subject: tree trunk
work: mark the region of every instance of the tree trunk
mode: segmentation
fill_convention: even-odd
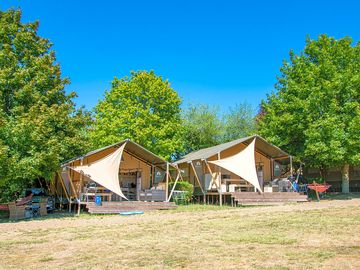
[[[327,178],[328,170],[325,166],[321,166],[319,170],[320,171],[320,175],[322,179],[323,182],[326,182]]]
[[[349,164],[345,164],[344,166],[343,164],[342,171],[342,193],[349,193],[349,180],[350,182],[349,175]]]

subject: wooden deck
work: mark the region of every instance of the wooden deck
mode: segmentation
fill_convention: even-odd
[[[246,205],[266,205],[286,203],[295,202],[308,202],[307,195],[303,195],[295,192],[277,192],[261,193],[263,194],[252,192],[234,192],[230,195],[237,204]]]
[[[97,206],[94,202],[90,202],[86,203],[86,207],[89,213],[96,214],[119,214],[120,212],[135,211],[143,211],[160,210],[173,209],[177,207],[174,202],[153,202],[133,201],[124,201],[120,202],[102,202],[102,206]]]

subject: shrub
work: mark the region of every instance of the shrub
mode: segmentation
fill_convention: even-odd
[[[186,181],[178,181],[175,187],[175,190],[184,191],[185,191],[185,198],[184,198],[186,203],[190,202],[191,199],[194,191],[194,186],[188,182]],[[173,188],[174,182],[173,182],[169,184],[169,188],[170,190]],[[178,201],[173,197],[172,200],[176,202]]]

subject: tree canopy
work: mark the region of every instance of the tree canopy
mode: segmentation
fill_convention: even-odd
[[[131,75],[120,79],[116,78],[112,81],[112,86],[110,90],[105,93],[105,97],[96,105],[95,112],[95,119],[93,128],[90,134],[94,147],[102,147],[128,138],[135,141],[150,150],[166,159],[170,159],[182,146],[180,108],[181,100],[176,91],[172,89],[169,82],[156,75],[153,71],[140,71],[136,72],[132,72]]]
[[[336,166],[345,166],[343,177],[348,178],[348,164],[360,164],[360,44],[353,45],[351,38],[334,39],[325,35],[320,35],[317,40],[307,39],[305,49],[298,55],[290,51],[290,61],[285,61],[276,85],[276,92],[268,96],[267,100],[262,103],[263,111],[259,121],[260,134],[270,141],[297,157],[310,166],[317,167],[324,171],[329,167]],[[343,184],[343,190],[349,189],[346,180]]]
[[[62,161],[79,154],[87,147],[86,133],[84,131],[88,124],[90,119],[88,114],[84,113],[82,109],[76,109],[74,101],[75,93],[66,94],[64,87],[70,81],[61,77],[60,65],[56,63],[55,52],[51,49],[52,45],[49,40],[41,37],[37,34],[39,22],[21,23],[21,12],[17,10],[10,10],[5,12],[0,12],[0,163],[0,198],[5,199],[11,197],[25,186],[30,184],[36,179],[43,179],[50,180],[59,168]]]
[[[184,111],[182,116],[183,120],[183,140],[185,153],[204,148],[210,147],[215,145],[245,137],[253,134],[255,129],[253,111],[251,105],[247,103],[240,103],[234,107],[230,107],[221,117],[219,107],[205,104],[190,104]]]
[[[230,107],[228,112],[224,116],[223,122],[224,128],[222,141],[225,142],[231,141],[251,135],[253,135],[255,131],[255,126],[254,111],[251,105],[245,102],[237,104],[233,107]]]
[[[220,143],[222,138],[222,123],[218,115],[219,113],[219,108],[203,104],[193,105],[195,104],[191,104],[183,111],[183,128],[183,136],[184,148],[185,154],[195,150],[208,147],[213,146]]]

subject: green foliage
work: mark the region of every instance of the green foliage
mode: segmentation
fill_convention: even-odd
[[[194,186],[188,182],[186,181],[178,181],[175,187],[175,190],[184,191],[185,191],[185,198],[184,198],[186,202],[190,202],[191,199],[193,195],[194,190]],[[169,190],[171,190],[173,188],[174,182],[170,183],[169,184]]]
[[[20,10],[10,10],[6,12],[0,12],[0,148],[0,200],[8,199],[20,192],[23,187],[40,178],[51,180],[55,171],[59,169],[61,162],[82,152],[87,146],[86,134],[84,131],[91,117],[80,109],[76,110],[73,100],[75,93],[66,94],[63,87],[69,83],[68,79],[61,79],[60,65],[56,63],[55,53],[51,49],[52,44],[47,40],[37,35],[38,22],[24,24],[20,22],[21,14]]]
[[[319,176],[320,177],[317,177],[307,178],[308,183],[312,184],[314,181],[318,184],[321,184],[325,182],[325,179],[324,178]]]
[[[228,113],[224,114],[223,124],[224,128],[223,129],[223,136],[222,141],[225,142],[231,141],[248,136],[254,134],[255,130],[254,111],[250,104],[244,102],[239,104],[234,107],[230,107]]]
[[[188,153],[192,151],[212,146],[220,143],[222,136],[222,123],[218,116],[219,110],[217,107],[211,107],[208,105],[194,105],[190,104],[183,114],[183,126],[182,124],[184,147],[185,153]]]
[[[304,51],[297,55],[290,51],[290,62],[285,61],[276,86],[277,91],[269,96],[262,104],[263,113],[259,118],[259,133],[273,143],[304,161],[307,165],[322,168],[347,164],[360,164],[360,44],[353,45],[350,38],[335,39],[321,34],[317,40],[307,39]]]
[[[252,106],[246,103],[241,103],[232,108],[230,107],[227,113],[221,118],[218,107],[203,104],[195,105],[189,105],[183,113],[183,137],[185,153],[204,148],[210,147],[215,145],[245,137],[253,134],[255,128]]]
[[[141,145],[166,159],[170,159],[173,154],[182,147],[181,137],[180,108],[181,100],[176,91],[171,88],[169,82],[156,75],[153,71],[140,71],[136,72],[132,72],[130,77],[125,77],[121,79],[116,78],[113,80],[111,90],[106,92],[103,100],[98,103],[95,109],[95,120],[92,132],[90,134],[94,147],[102,147],[128,138],[135,141]]]

